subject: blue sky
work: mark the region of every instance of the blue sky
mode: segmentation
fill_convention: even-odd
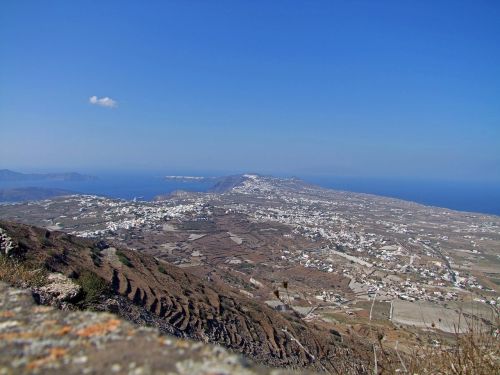
[[[32,1],[5,0],[0,5],[0,167],[22,170],[111,170],[240,172],[247,171],[281,174],[500,181],[500,1],[369,1]]]

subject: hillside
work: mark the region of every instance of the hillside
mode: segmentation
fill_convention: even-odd
[[[12,244],[8,246],[5,240],[2,246],[2,254],[9,248],[9,257],[16,257],[24,267],[62,273],[82,286],[83,292],[62,303],[46,297],[38,285],[34,290],[41,302],[51,302],[66,308],[91,308],[95,310],[110,311],[134,323],[156,327],[162,332],[181,337],[216,343],[237,351],[254,360],[267,365],[300,368],[306,367],[319,370],[334,369],[343,373],[358,373],[362,371],[361,358],[353,356],[352,344],[345,340],[342,344],[335,334],[317,329],[301,320],[297,315],[280,313],[263,304],[241,296],[225,285],[203,280],[179,268],[158,260],[151,256],[125,248],[110,246],[102,241],[78,238],[61,232],[52,232],[35,227],[10,222],[0,221],[0,227],[5,230],[4,237],[9,237]]]

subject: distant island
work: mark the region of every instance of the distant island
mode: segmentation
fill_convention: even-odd
[[[74,172],[54,173],[48,173],[44,174],[40,173],[23,173],[17,172],[7,169],[2,169],[0,172],[0,181],[39,181],[43,180],[66,181],[73,181],[77,182],[86,181],[93,181],[99,179],[94,176],[86,175]]]
[[[28,201],[35,200],[40,200],[62,196],[75,194],[76,193],[68,190],[54,188],[32,187],[19,187],[21,188],[0,189],[0,202],[7,203]]]
[[[184,182],[207,182],[212,181],[217,178],[216,177],[212,177],[192,176],[182,176],[171,175],[167,176],[164,176],[165,180],[171,181]]]

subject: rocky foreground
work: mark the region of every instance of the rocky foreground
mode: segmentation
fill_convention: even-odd
[[[11,287],[4,283],[0,283],[0,374],[46,373],[75,374],[219,374],[283,374],[291,371],[264,368],[251,365],[241,357],[222,348],[198,342],[159,335],[155,329],[134,326],[111,314],[82,311],[68,312],[36,304],[30,291]]]

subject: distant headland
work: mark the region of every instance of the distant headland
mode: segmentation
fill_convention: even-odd
[[[39,181],[44,180],[67,181],[93,181],[99,179],[94,176],[86,175],[74,172],[54,173],[23,173],[17,172],[7,169],[0,169],[0,181]]]

